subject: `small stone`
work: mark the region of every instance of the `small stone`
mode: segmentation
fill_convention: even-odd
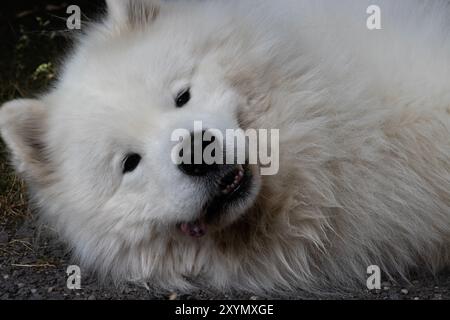
[[[9,279],[9,275],[3,275],[3,279],[5,280]]]
[[[30,290],[32,294],[35,294],[37,291],[37,289],[32,289]]]
[[[169,296],[169,300],[176,300],[177,298],[177,293],[173,293]]]
[[[258,300],[258,297],[256,296],[252,296],[251,295],[250,300]]]
[[[401,289],[401,293],[405,295],[406,295],[410,292],[406,289]]]
[[[54,288],[53,287],[49,287],[47,290],[48,293],[51,293],[52,292]]]
[[[389,286],[385,286],[384,285],[383,290],[387,291],[391,288]]]
[[[8,243],[9,239],[8,235],[5,231],[1,230],[3,231],[0,231],[0,243]]]
[[[23,283],[19,283],[17,284],[18,288],[23,288],[25,285]]]
[[[420,298],[418,297],[414,297],[414,300],[420,300]]]
[[[88,300],[96,300],[96,299],[95,295],[90,295],[88,298]]]

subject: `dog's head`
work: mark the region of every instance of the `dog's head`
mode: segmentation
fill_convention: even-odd
[[[251,80],[236,60],[245,60],[247,52],[238,47],[247,45],[245,38],[231,41],[231,33],[226,28],[234,23],[224,20],[226,16],[212,9],[207,19],[216,20],[214,24],[208,23],[187,3],[169,3],[161,5],[155,1],[110,1],[108,3],[108,15],[102,23],[94,26],[80,39],[77,49],[68,59],[54,90],[37,100],[17,100],[8,103],[1,108],[0,121],[2,136],[12,152],[17,170],[24,175],[35,190],[36,198],[50,220],[75,241],[82,234],[99,237],[113,233],[136,243],[143,237],[151,237],[145,230],[149,224],[162,233],[171,232],[197,237],[232,224],[254,205],[261,183],[257,167],[241,163],[232,164],[174,163],[172,156],[175,143],[172,138],[174,130],[184,127],[190,135],[195,135],[194,121],[202,121],[202,132],[211,128],[222,130],[239,128],[245,125],[242,116],[250,101],[258,98],[248,95]]]

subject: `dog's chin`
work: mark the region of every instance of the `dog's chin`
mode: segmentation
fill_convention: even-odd
[[[208,234],[222,229],[232,224],[242,217],[254,204],[259,191],[260,179],[257,168],[257,166],[242,165],[238,165],[224,173],[219,178],[215,177],[211,184],[212,192],[209,200],[203,206],[197,218],[190,221],[185,221],[177,224],[179,231],[186,236],[194,238],[201,238]]]

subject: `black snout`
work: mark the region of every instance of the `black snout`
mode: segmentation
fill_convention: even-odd
[[[190,154],[186,156],[188,161],[183,162],[178,166],[181,171],[186,174],[190,176],[203,176],[216,171],[220,169],[220,165],[214,162],[210,164],[206,163],[203,156],[204,154],[205,148],[211,144],[215,142],[215,136],[212,137],[211,141],[204,141],[203,137],[206,130],[201,133],[191,133],[191,138],[190,151],[188,145],[187,148]],[[180,155],[183,159],[183,148],[180,152]],[[211,155],[214,157],[215,155],[214,150]],[[194,157],[197,151],[197,159]]]

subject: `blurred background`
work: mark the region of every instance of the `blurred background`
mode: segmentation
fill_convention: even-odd
[[[79,6],[81,10],[83,23],[89,22],[104,11],[104,1],[91,1],[81,0],[66,2],[48,0],[29,1],[18,0],[14,1],[4,1],[0,6],[0,37],[1,41],[0,60],[0,102],[19,96],[27,96],[41,90],[48,85],[54,77],[58,62],[58,57],[61,57],[68,47],[71,39],[76,31],[68,30],[66,26],[66,19],[70,16],[66,12],[68,6],[73,4]]]

